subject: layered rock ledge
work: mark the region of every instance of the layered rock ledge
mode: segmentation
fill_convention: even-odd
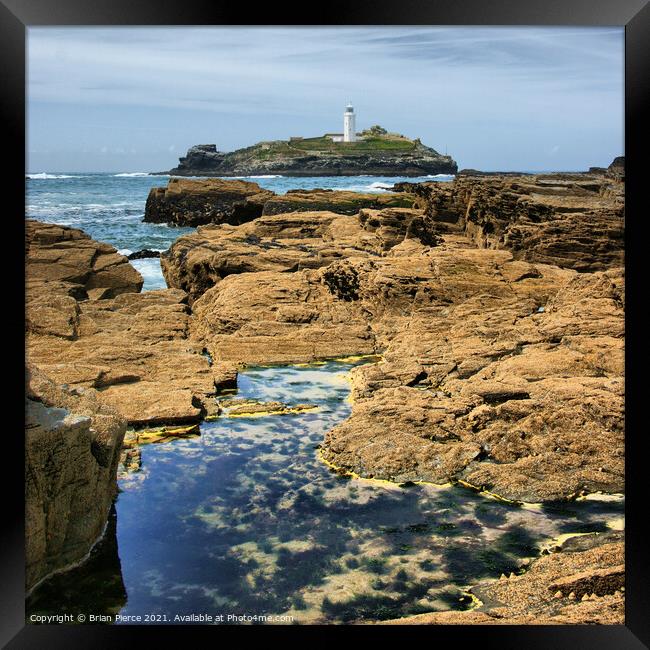
[[[114,275],[88,269],[87,260],[91,251],[105,246],[71,229],[37,222],[28,222],[30,241],[27,259],[26,340],[28,360],[58,384],[95,389],[99,402],[115,407],[131,426],[198,422],[206,411],[206,404],[218,385],[233,385],[237,373],[230,367],[213,365],[197,346],[188,342],[189,311],[186,293],[178,290],[160,290],[143,293],[123,292],[115,297],[105,297],[115,294]],[[121,276],[139,275],[121,255]],[[52,271],[48,276],[46,260],[54,248],[57,260],[48,263]],[[89,291],[99,299],[85,299]],[[85,286],[75,283],[80,278],[84,280]],[[89,284],[95,288],[85,290]]]
[[[145,208],[144,222],[165,223],[176,226],[196,226],[210,224],[220,224],[239,225],[262,216],[307,211],[328,211],[343,215],[353,215],[363,208],[380,209],[390,207],[411,207],[416,200],[415,196],[407,192],[362,193],[350,191],[338,191],[322,189],[302,190],[291,190],[282,195],[264,189],[254,182],[218,179],[192,180],[172,177],[166,187],[158,187],[150,189]]]
[[[400,183],[393,188],[419,196],[418,204],[432,220],[437,221],[439,231],[462,232],[479,247],[510,250],[516,259],[557,265],[583,272],[602,270],[624,263],[624,184],[620,181],[623,162],[618,159],[607,174],[547,174],[522,176],[462,173],[451,183]]]
[[[238,227],[222,225],[201,227],[194,233],[179,237],[169,249],[161,255],[161,266],[168,285],[188,292],[192,301],[228,275],[265,271],[291,272],[307,269],[317,269],[338,261],[344,261],[350,258],[380,256],[383,252],[406,238],[431,241],[421,213],[407,208],[389,208],[382,211],[362,209],[357,217],[346,217],[333,212],[301,212],[262,217]]]
[[[241,180],[223,180],[219,179],[201,180],[190,180],[171,178],[167,187],[155,187],[150,190],[145,207],[144,222],[165,223],[178,226],[194,226],[210,223],[226,223],[237,225],[261,216],[265,202],[276,194],[262,189],[258,184]]]
[[[522,187],[522,179],[464,179],[462,195],[447,183],[428,188],[421,208],[364,209],[349,218],[329,212],[303,212],[261,217],[244,225],[206,227],[180,238],[161,259],[168,283],[189,292],[192,304],[191,338],[207,349],[217,363],[301,362],[351,354],[382,354],[382,361],[354,371],[354,411],[348,420],[326,434],[322,456],[345,473],[401,481],[464,482],[517,501],[550,501],[595,491],[620,492],[623,488],[623,396],[624,282],[620,256],[613,247],[592,245],[585,265],[587,245],[575,256],[550,256],[556,264],[524,260],[518,251],[499,244],[479,247],[473,233],[431,207],[430,196],[457,199],[490,190],[496,206],[513,199],[512,184]],[[574,223],[576,201],[617,204],[623,188],[613,185],[606,197],[598,174],[563,181],[535,176],[534,188],[553,188],[543,201],[552,203],[554,221]],[[602,220],[590,221],[589,234],[593,242],[610,241],[611,218],[623,227],[618,207]],[[547,259],[536,238],[523,251],[532,258]],[[533,208],[524,200],[528,216]]]
[[[135,268],[129,264],[127,258],[110,245],[92,240],[87,234],[80,230],[31,220],[26,220],[26,277],[28,295],[41,290],[36,286],[46,283],[49,289],[56,287],[56,292],[80,299],[93,298],[111,298],[124,293],[139,292],[143,284],[143,278]]]
[[[211,408],[217,386],[234,386],[237,373],[233,366],[216,365],[194,344],[188,340],[189,312],[186,293],[176,289],[139,293],[143,278],[113,247],[95,241],[79,230],[28,220],[26,250],[26,346],[28,373],[26,412],[26,487],[27,585],[28,591],[46,576],[82,560],[102,534],[116,489],[116,473],[126,427],[198,422]]]

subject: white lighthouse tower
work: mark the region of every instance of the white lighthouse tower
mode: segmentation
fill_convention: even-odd
[[[356,141],[355,116],[354,110],[352,105],[349,102],[345,109],[344,116],[344,125],[343,142],[352,142]]]

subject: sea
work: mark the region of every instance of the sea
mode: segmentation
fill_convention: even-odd
[[[124,256],[143,249],[166,251],[179,236],[195,229],[147,223],[143,222],[146,199],[151,188],[167,185],[170,177],[166,175],[154,175],[144,172],[92,173],[58,172],[40,172],[26,174],[26,218],[82,229],[94,239],[113,245]],[[313,189],[317,188],[377,193],[387,192],[396,182],[451,181],[455,176],[444,175],[413,177],[352,176],[348,177],[291,177],[267,175],[240,177],[282,195],[292,189]],[[166,284],[157,257],[131,261],[144,278],[143,291],[165,288]]]

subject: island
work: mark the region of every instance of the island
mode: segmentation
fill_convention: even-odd
[[[412,140],[400,134],[389,133],[381,127],[375,126],[360,133],[351,141],[345,141],[336,134],[327,134],[317,137],[293,137],[288,140],[263,141],[248,147],[225,153],[218,151],[215,144],[203,144],[192,146],[180,160],[178,166],[170,170],[157,173],[178,176],[243,176],[266,175],[303,176],[353,176],[365,174],[383,176],[421,176],[443,174],[456,174],[458,166],[451,156],[440,154],[434,149],[425,145],[417,138]]]

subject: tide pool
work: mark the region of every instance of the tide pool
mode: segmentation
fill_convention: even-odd
[[[172,623],[177,615],[285,616],[300,624],[388,619],[421,612],[468,608],[472,602],[463,589],[477,582],[518,571],[556,538],[577,533],[601,533],[620,526],[625,504],[622,497],[530,506],[500,502],[458,486],[408,485],[343,477],[330,470],[318,457],[325,432],[345,419],[351,411],[349,370],[364,359],[351,363],[335,361],[311,365],[250,368],[240,374],[238,397],[314,405],[318,408],[295,415],[224,418],[202,423],[200,436],[140,446],[140,463],[120,470],[119,493],[107,536],[84,566],[50,580],[33,595],[27,606],[29,613],[94,611],[98,614],[155,615],[151,622]]]

